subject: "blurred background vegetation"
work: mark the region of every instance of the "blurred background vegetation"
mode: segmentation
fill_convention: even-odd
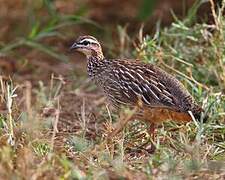
[[[0,36],[1,70],[14,73],[20,71],[24,72],[29,70],[28,65],[34,63],[38,67],[49,62],[55,63],[55,59],[67,62],[74,58],[70,53],[68,56],[68,48],[75,38],[82,34],[90,34],[100,39],[103,43],[104,49],[106,54],[111,57],[117,55],[129,57],[132,56],[129,48],[133,48],[131,43],[135,38],[144,24],[143,34],[154,34],[158,28],[170,25],[176,19],[184,19],[189,12],[193,22],[207,22],[213,25],[213,19],[211,14],[210,3],[207,1],[183,0],[179,1],[173,0],[162,0],[158,1],[154,0],[144,0],[140,1],[132,0],[127,1],[123,0],[119,2],[111,0],[104,1],[100,0],[43,0],[31,1],[33,0],[15,0],[9,1],[5,0],[1,0],[0,13],[1,26],[0,31]],[[46,77],[40,77],[43,81]],[[189,11],[192,6],[193,11]],[[215,5],[219,5],[219,2]]]
[[[162,178],[181,179],[185,178],[224,179],[225,141],[224,133],[225,129],[225,39],[224,1],[218,0],[112,0],[0,0],[0,152],[0,178],[5,179],[17,178],[22,179],[88,179],[141,179]],[[185,125],[180,125],[171,122],[165,123],[158,130],[155,144],[158,150],[153,154],[146,153],[146,149],[150,143],[146,130],[145,124],[138,121],[131,122],[121,134],[110,142],[106,142],[106,136],[113,128],[112,123],[121,119],[117,114],[111,114],[102,101],[102,93],[87,79],[85,58],[79,54],[68,52],[69,47],[78,36],[86,34],[92,35],[98,38],[102,44],[106,57],[117,57],[138,58],[147,63],[153,63],[176,76],[186,87],[205,110],[205,114],[209,114],[209,120],[206,124],[195,122]],[[127,115],[126,111],[120,113]]]

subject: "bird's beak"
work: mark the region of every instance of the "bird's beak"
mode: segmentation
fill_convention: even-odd
[[[71,51],[80,47],[79,46],[76,42],[74,43],[73,43],[69,50]]]

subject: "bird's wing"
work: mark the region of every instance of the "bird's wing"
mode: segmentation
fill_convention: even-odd
[[[109,73],[109,78],[110,86],[108,83],[108,92],[109,96],[111,96],[113,100],[121,104],[130,104],[135,105],[140,99],[143,105],[153,107],[163,107],[173,109],[179,111],[179,102],[177,98],[171,92],[170,88],[168,88],[166,84],[159,78],[160,74],[159,73],[158,68],[153,65],[149,64],[144,64],[131,61],[120,61],[112,60],[111,66],[111,73]],[[168,74],[163,74],[166,75]]]

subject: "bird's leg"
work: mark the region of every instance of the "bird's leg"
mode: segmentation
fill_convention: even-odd
[[[123,117],[122,115],[119,121],[116,125],[115,130],[109,134],[109,138],[111,138],[117,135],[124,127],[127,123],[129,121],[133,119],[134,114],[138,111],[138,107],[136,105],[136,107],[127,114],[126,112],[125,116],[126,114],[125,118],[123,114]]]
[[[155,152],[156,148],[155,144],[154,146],[155,136],[155,127],[156,127],[155,123],[150,123],[152,124],[148,125],[148,133],[150,136],[150,143],[147,147],[143,148],[144,145],[147,145],[145,144],[139,147],[142,149],[146,150],[149,154],[153,154]]]
[[[150,136],[153,142],[155,141],[155,131],[156,127],[155,123],[150,123],[152,124],[148,125],[148,133]]]
[[[127,121],[120,121],[122,122],[118,122],[115,127],[115,130],[112,130],[114,131],[109,134],[109,138],[111,138],[115,136],[120,132],[121,132],[125,125],[126,125]]]
[[[141,149],[146,151],[150,154],[153,154],[155,152],[156,148],[155,144],[154,146],[155,134],[155,127],[156,127],[155,123],[150,123],[152,124],[148,124],[148,126],[147,131],[150,137],[150,139],[148,140],[149,141],[137,147],[137,149]]]

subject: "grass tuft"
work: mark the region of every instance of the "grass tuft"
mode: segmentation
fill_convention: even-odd
[[[158,22],[156,33],[152,36],[143,34],[142,27],[139,34],[139,45],[135,44],[135,50],[131,52],[129,45],[133,40],[126,34],[126,28],[118,27],[118,32],[120,36],[120,46],[123,51],[119,52],[123,56],[130,54],[148,63],[153,63],[176,76],[203,107],[202,119],[207,115],[209,120],[205,123],[196,121],[181,125],[174,122],[166,122],[158,127],[154,144],[157,148],[153,154],[147,151],[151,145],[151,140],[147,132],[146,124],[136,120],[128,123],[126,127],[118,135],[109,137],[108,135],[113,132],[114,124],[120,120],[128,121],[134,112],[123,108],[120,113],[114,113],[103,103],[105,100],[102,95],[90,81],[84,81],[84,76],[68,77],[75,80],[71,84],[61,75],[51,75],[49,83],[41,81],[35,85],[28,81],[17,81],[1,75],[0,77],[0,179],[47,179],[224,179],[225,145],[225,97],[224,93],[225,85],[225,54],[224,33],[225,21],[223,16],[225,3],[219,8],[210,0],[215,24],[211,25],[204,23],[200,24],[196,22],[196,10],[203,1],[198,1],[188,14],[187,19],[181,20],[174,16],[174,21],[169,27],[161,28]],[[30,12],[34,21],[26,34],[0,49],[0,53],[17,53],[19,48],[26,46],[43,52],[57,59],[65,60],[68,58],[62,53],[57,53],[57,49],[53,47],[49,48],[48,40],[53,37],[64,38],[60,28],[81,23],[88,23],[94,25],[92,21],[82,18],[83,8],[75,15],[64,16],[58,13],[50,0],[46,0],[42,2],[47,11],[48,16],[44,21],[36,16],[35,8]],[[44,67],[41,72],[45,71]]]

